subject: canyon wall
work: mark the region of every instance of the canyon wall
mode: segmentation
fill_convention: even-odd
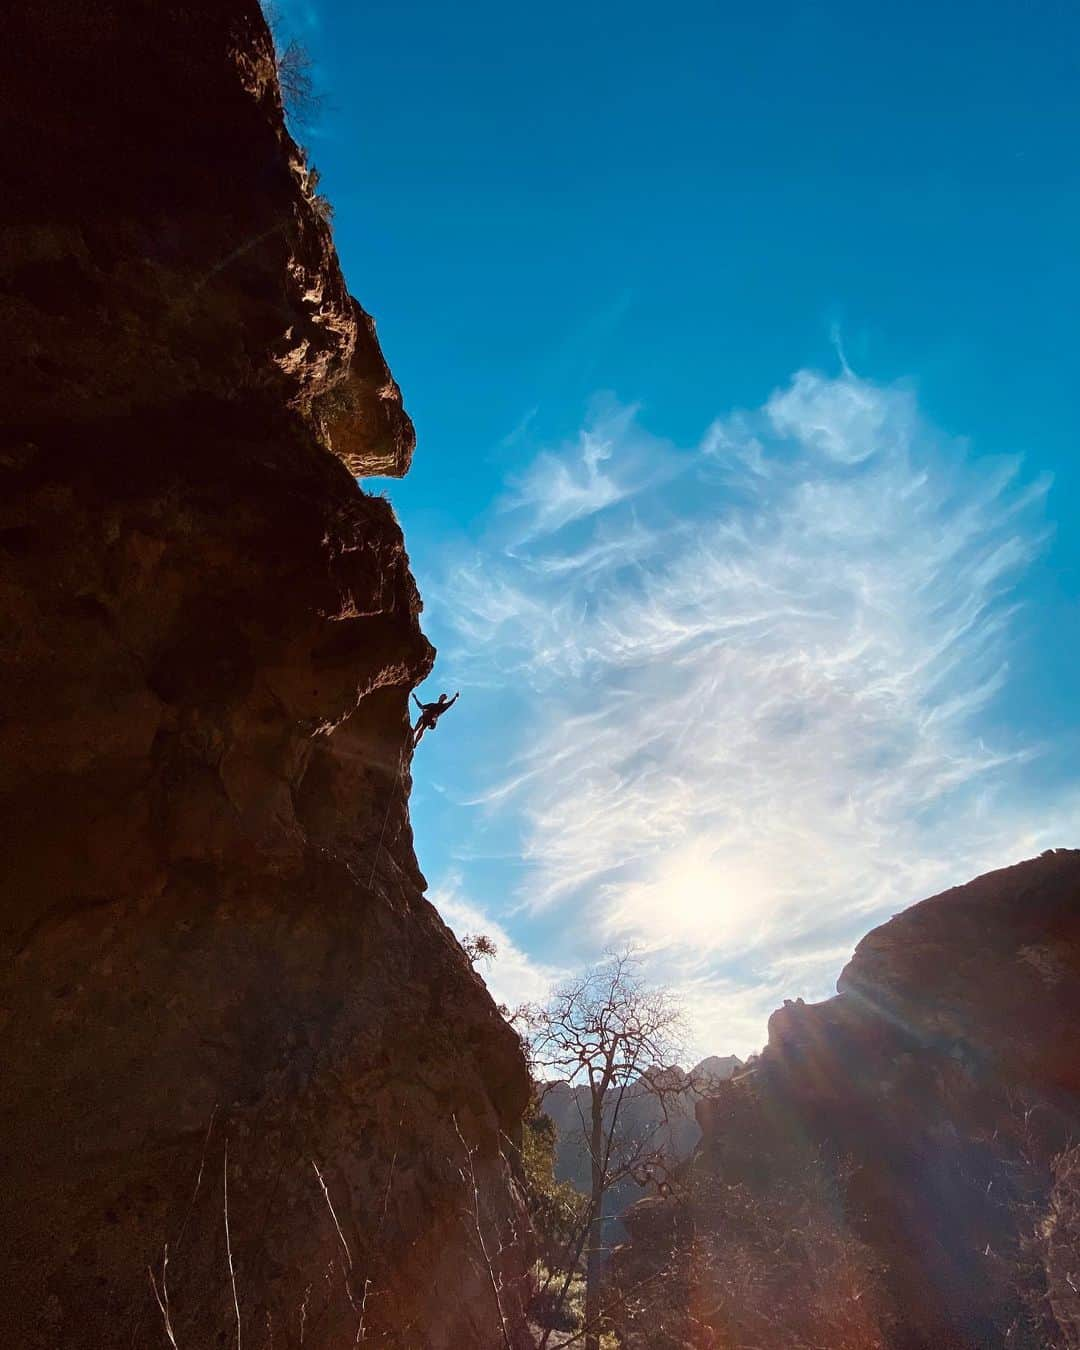
[[[3,911],[0,1343],[35,1350],[221,1345],[335,1347],[369,1341],[418,1350],[523,1345],[529,1234],[502,1144],[516,1136],[530,1089],[518,1042],[424,894],[409,827],[409,692],[433,666],[401,532],[387,501],[362,492],[352,475],[406,471],[415,438],[369,319],[347,292],[313,175],[285,127],[270,35],[254,0],[19,0],[5,28],[4,123],[9,155],[0,273],[3,398],[0,402],[0,893]]]
[[[670,1200],[644,1200],[625,1217],[632,1240],[614,1259],[624,1304],[619,1314],[630,1348],[829,1345],[832,1350],[1006,1350],[1080,1347],[1080,1156],[1072,1148],[1080,1138],[1080,851],[1058,849],[917,904],[865,937],[838,981],[838,996],[819,1004],[789,1001],[770,1018],[767,1048],[747,1068],[696,1107],[703,1139]],[[666,1292],[658,1304],[626,1295],[659,1280]]]

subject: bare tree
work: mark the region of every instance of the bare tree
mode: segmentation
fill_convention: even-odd
[[[578,1233],[562,1264],[565,1274],[553,1308],[560,1310],[579,1260],[585,1254],[585,1350],[600,1350],[600,1290],[604,1260],[604,1201],[611,1189],[629,1175],[641,1180],[665,1165],[664,1152],[656,1140],[660,1126],[639,1131],[623,1129],[622,1111],[631,1093],[652,1092],[665,1108],[659,1117],[662,1125],[668,1101],[686,1088],[686,1076],[673,1070],[682,1032],[681,1010],[667,992],[650,988],[641,976],[639,959],[629,952],[613,956],[578,979],[556,989],[544,1006],[530,1009],[528,1020],[531,1054],[538,1076],[588,1088],[585,1109],[579,1105],[582,1138],[590,1164],[590,1189]],[[545,1349],[552,1329],[548,1327],[540,1344]]]
[[[273,39],[275,59],[283,106],[290,123],[297,128],[306,128],[316,121],[323,107],[323,97],[315,89],[313,76],[314,62],[310,52],[299,38],[285,35],[286,21],[285,13],[277,0],[262,0],[263,14]]]

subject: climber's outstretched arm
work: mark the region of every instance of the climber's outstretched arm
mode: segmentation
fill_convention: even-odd
[[[452,706],[457,700],[460,696],[460,691],[458,691],[449,701],[446,706],[448,708]]]
[[[415,693],[415,691],[412,692],[412,697],[418,708],[423,709],[423,705]]]

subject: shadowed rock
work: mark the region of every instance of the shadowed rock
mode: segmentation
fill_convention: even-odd
[[[423,893],[409,826],[408,693],[433,664],[400,530],[387,503],[362,494],[350,473],[405,472],[414,437],[368,319],[348,294],[301,156],[284,128],[269,33],[251,0],[34,0],[8,17],[2,99],[12,153],[0,254],[4,392],[0,405],[0,806],[2,923],[0,1173],[4,1196],[0,1344],[38,1350],[155,1347],[168,1342],[149,1267],[182,1350],[231,1341],[238,1300],[244,1345],[335,1347],[363,1339],[400,1347],[504,1346],[522,1340],[528,1233],[500,1141],[516,1134],[530,1088],[516,1040]]]

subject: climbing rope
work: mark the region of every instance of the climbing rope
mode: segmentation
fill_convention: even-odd
[[[400,781],[404,766],[404,746],[399,752],[398,768],[390,795],[387,808],[374,855],[372,868],[368,884],[368,890],[372,888],[375,874],[389,816],[394,803],[394,792]]]

